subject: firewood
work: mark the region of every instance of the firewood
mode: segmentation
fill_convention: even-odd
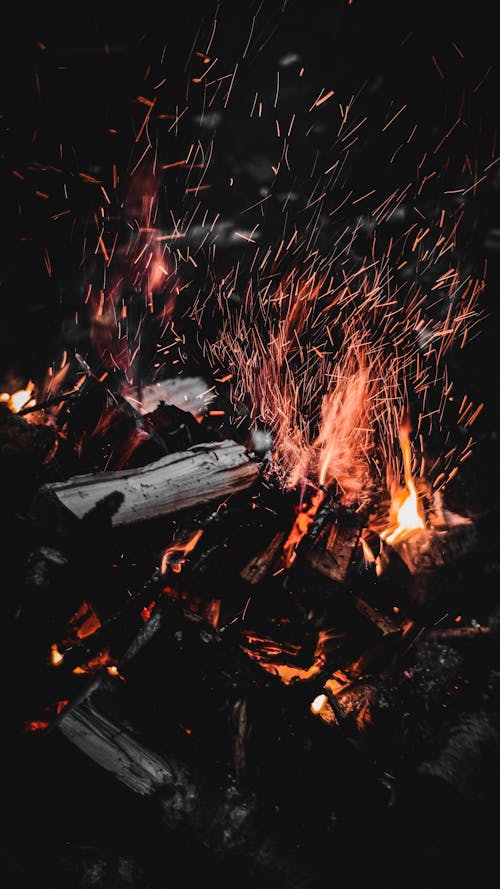
[[[470,641],[476,640],[482,637],[491,637],[495,634],[493,628],[486,626],[464,626],[466,627],[437,628],[429,630],[426,635],[428,639],[451,643],[455,642]]]
[[[159,788],[173,783],[174,773],[165,760],[143,746],[132,736],[97,710],[91,699],[87,699],[65,715],[59,724],[59,731],[77,747],[105,770],[112,773],[119,781],[139,795],[149,796],[155,793]]]
[[[113,526],[125,526],[200,506],[214,500],[220,500],[249,486],[255,481],[259,473],[259,465],[248,455],[243,446],[230,441],[224,441],[202,445],[196,445],[186,451],[168,455],[155,462],[140,468],[114,472],[102,472],[74,477],[64,482],[49,484],[42,487],[33,505],[34,513],[45,513],[54,502],[81,518],[103,498],[112,492],[120,492],[123,496],[123,501],[113,518]]]
[[[283,531],[279,531],[273,537],[266,547],[259,553],[253,557],[241,571],[241,578],[252,585],[256,585],[262,581],[274,562],[285,539],[286,533]]]
[[[478,546],[478,534],[476,526],[473,522],[465,522],[445,529],[428,528],[412,532],[408,538],[394,543],[392,547],[403,561],[412,575],[424,574],[449,564],[469,553]]]
[[[210,848],[211,856],[218,867],[219,875],[225,876],[227,870],[248,873],[260,883],[286,886],[292,889],[311,889],[318,884],[317,865],[305,862],[300,854],[280,833],[278,817],[271,824],[264,803],[249,789],[238,790],[231,779],[220,782],[201,780],[197,771],[176,758],[153,752],[119,720],[101,711],[101,706],[91,696],[59,721],[59,731],[67,740],[136,795],[143,798],[151,811],[159,812],[166,837],[185,836],[193,853],[198,849]],[[184,871],[189,874],[188,863],[184,862]],[[225,880],[222,885],[233,884]]]
[[[386,615],[371,605],[364,599],[359,596],[353,596],[353,602],[357,611],[373,623],[380,631],[383,637],[401,634],[401,628],[392,620]]]
[[[340,584],[345,582],[361,532],[361,528],[358,524],[346,523],[336,523],[324,529],[320,534],[316,543],[305,555],[305,561],[314,569],[323,575]]]

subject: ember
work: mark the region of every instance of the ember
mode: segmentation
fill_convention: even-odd
[[[319,17],[297,4],[264,2],[248,8],[180,6],[151,26],[150,15],[80,17],[78,38],[49,17],[7,47],[5,78],[17,98],[5,102],[4,296],[0,318],[0,462],[7,579],[3,601],[7,654],[4,751],[18,785],[12,797],[13,825],[0,839],[12,885],[62,885],[157,889],[181,869],[186,883],[316,889],[329,884],[346,861],[346,885],[399,882],[403,871],[410,887],[454,884],[462,869],[474,875],[481,845],[469,841],[472,822],[493,835],[500,775],[498,472],[493,363],[498,336],[487,294],[494,286],[500,242],[488,209],[498,189],[495,119],[484,97],[493,82],[476,32],[454,4],[440,34],[424,13],[394,7],[383,28],[378,11],[346,0]],[[445,123],[436,90],[446,87]]]

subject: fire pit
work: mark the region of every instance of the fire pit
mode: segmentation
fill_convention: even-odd
[[[42,869],[42,886],[157,887],[181,871],[188,886],[209,878],[219,883],[315,888],[340,876],[356,886],[372,879],[434,886],[474,873],[478,858],[488,867],[499,780],[498,537],[494,443],[490,382],[482,377],[485,350],[495,339],[487,315],[489,237],[474,241],[479,196],[497,186],[488,132],[473,157],[468,144],[454,141],[458,126],[475,126],[474,108],[438,130],[405,121],[407,102],[381,107],[377,88],[358,99],[341,96],[289,45],[298,10],[264,19],[253,9],[234,63],[228,64],[231,12],[207,17],[190,46],[185,108],[168,89],[169,63],[152,40],[84,49],[120,69],[122,51],[141,73],[141,86],[133,85],[133,112],[118,108],[100,159],[70,162],[63,139],[58,165],[45,157],[49,140],[10,171],[16,189],[31,189],[24,216],[47,237],[41,253],[43,275],[64,294],[57,324],[35,355],[9,356],[0,385],[0,459],[5,533],[6,727],[2,735],[4,760],[12,774],[11,825],[1,843],[11,885],[28,886]],[[78,51],[45,46],[40,36],[34,59],[48,81]],[[269,40],[274,82],[248,87]],[[382,163],[371,188],[365,187],[364,138]],[[262,138],[262,152],[241,150],[253,131]],[[23,234],[16,249],[38,251],[38,238]],[[368,22],[369,12],[344,4],[354,23]],[[50,212],[42,225],[32,202],[48,201]],[[431,53],[432,77],[443,77],[440,60]]]

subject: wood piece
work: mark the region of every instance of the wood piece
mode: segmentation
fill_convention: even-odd
[[[336,523],[323,531],[319,536],[317,543],[305,554],[305,561],[314,569],[323,575],[336,582],[341,584],[345,582],[361,532],[361,526],[346,523],[340,524]]]
[[[233,885],[235,873],[242,873],[251,866],[252,880],[265,885],[287,886],[291,889],[310,889],[319,884],[319,874],[281,834],[278,817],[270,824],[269,817],[264,817],[267,810],[254,792],[247,788],[238,790],[230,776],[226,782],[203,781],[195,770],[177,758],[168,759],[150,750],[119,721],[102,711],[102,702],[96,703],[88,698],[59,721],[59,732],[96,764],[107,771],[123,785],[154,806],[154,811],[161,813],[161,821],[167,836],[169,832],[174,840],[177,835],[187,836],[192,851],[209,849],[225,885]],[[95,804],[107,805],[104,792]],[[182,863],[184,874],[189,874],[189,863]],[[227,873],[231,873],[233,879],[227,881]]]
[[[406,565],[412,575],[427,573],[451,563],[475,549],[478,544],[478,532],[475,524],[469,521],[464,522],[445,529],[428,528],[414,531],[407,539],[393,543],[392,547]]]
[[[79,749],[105,770],[112,773],[120,782],[141,796],[150,796],[164,786],[173,783],[173,773],[166,761],[140,744],[134,737],[97,710],[89,698],[70,710],[59,722],[59,731]]]
[[[365,617],[379,629],[383,637],[401,634],[401,628],[386,615],[371,605],[365,600],[358,596],[353,596],[352,599],[357,611]]]
[[[74,477],[65,482],[46,485],[41,489],[33,507],[35,512],[42,511],[47,502],[54,499],[80,519],[101,500],[112,492],[120,492],[123,496],[123,501],[113,518],[113,526],[124,526],[200,506],[214,500],[220,500],[249,486],[255,481],[259,473],[259,465],[248,454],[243,446],[230,441],[196,445],[183,452],[171,454],[141,468],[114,472],[103,472]]]
[[[253,557],[241,571],[241,578],[250,584],[255,585],[261,582],[271,567],[279,551],[285,540],[286,532],[278,531],[262,551]]]
[[[481,637],[492,637],[495,631],[489,626],[467,626],[465,627],[457,627],[438,629],[432,629],[425,635],[428,639],[446,642],[448,641],[453,642],[468,641],[475,640]]]

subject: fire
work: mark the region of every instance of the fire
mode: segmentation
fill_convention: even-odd
[[[56,644],[52,644],[50,652],[50,661],[53,666],[58,666],[64,661],[64,657],[59,651]]]
[[[31,400],[34,388],[34,383],[30,381],[27,385],[26,388],[18,390],[11,394],[4,392],[0,394],[0,403],[5,403],[13,413],[17,413],[28,404]]]
[[[298,681],[309,680],[318,674],[324,666],[326,659],[325,649],[328,641],[334,637],[333,631],[320,631],[311,664],[307,667],[299,666],[292,662],[299,652],[299,646],[291,643],[280,643],[270,638],[261,636],[251,631],[244,631],[243,636],[243,642],[242,646],[247,655],[257,660],[261,667],[268,672],[279,677],[284,684],[288,685]]]
[[[381,534],[381,539],[392,545],[407,538],[413,532],[426,527],[424,514],[411,472],[411,445],[409,437],[409,430],[408,426],[402,426],[400,432],[400,440],[403,459],[405,483],[403,488],[397,487],[393,488],[389,525]]]
[[[283,552],[281,564],[281,568],[289,568],[295,560],[297,548],[300,542],[307,533],[321,504],[325,498],[325,494],[320,488],[314,493],[308,506],[301,503],[297,509],[297,514],[293,525],[288,537],[283,546]]]
[[[180,573],[184,565],[187,555],[194,550],[203,533],[203,529],[199,529],[194,532],[183,542],[174,544],[166,549],[163,554],[161,565],[161,572],[166,573],[168,566],[175,573]]]
[[[92,673],[96,673],[105,667],[109,669],[116,666],[116,665],[108,647],[106,647],[94,657],[81,666],[75,667],[72,672],[77,675]]]
[[[319,714],[321,710],[327,701],[327,696],[324,694],[318,694],[314,699],[311,704],[310,710],[314,714]]]

